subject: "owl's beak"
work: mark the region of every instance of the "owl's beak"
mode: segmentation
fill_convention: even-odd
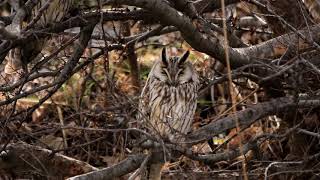
[[[176,87],[178,84],[178,82],[176,81],[171,81],[168,83],[172,86]]]
[[[173,86],[177,86],[178,84],[179,83],[175,80],[175,76],[171,74],[168,76],[167,84],[168,82],[168,85]]]

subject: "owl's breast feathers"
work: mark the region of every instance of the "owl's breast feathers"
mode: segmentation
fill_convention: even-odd
[[[169,139],[177,137],[179,135],[184,135],[190,131],[192,121],[194,113],[196,108],[197,90],[198,86],[197,83],[188,83],[182,84],[178,86],[173,86],[167,85],[163,82],[162,86],[156,86],[151,84],[151,87],[156,88],[148,92],[151,94],[148,94],[149,100],[147,106],[149,106],[150,114],[148,125],[152,130],[162,136],[169,138]],[[161,83],[156,80],[152,80],[153,83]]]

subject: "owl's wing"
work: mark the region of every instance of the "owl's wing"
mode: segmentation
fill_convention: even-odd
[[[156,65],[154,64],[150,71],[144,87],[142,90],[139,100],[138,114],[137,119],[140,123],[145,122],[149,120],[150,118],[150,114],[151,110],[149,105],[150,97],[150,86],[152,75],[154,71]]]
[[[148,77],[148,78],[143,89],[142,90],[139,100],[138,114],[137,119],[141,123],[149,119],[150,111],[149,103],[150,95],[150,77]]]

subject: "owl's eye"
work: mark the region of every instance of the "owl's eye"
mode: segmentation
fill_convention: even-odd
[[[184,69],[183,68],[179,68],[178,73],[176,74],[181,75],[183,74],[183,72]]]
[[[169,74],[167,72],[167,69],[166,68],[162,68],[161,74],[165,75]]]

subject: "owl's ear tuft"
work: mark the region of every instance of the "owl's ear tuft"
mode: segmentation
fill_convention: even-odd
[[[162,51],[162,61],[165,66],[168,66],[168,62],[166,48],[165,46]]]
[[[182,65],[187,59],[189,57],[190,51],[189,50],[185,52],[180,58],[178,62],[179,62],[179,65]]]

